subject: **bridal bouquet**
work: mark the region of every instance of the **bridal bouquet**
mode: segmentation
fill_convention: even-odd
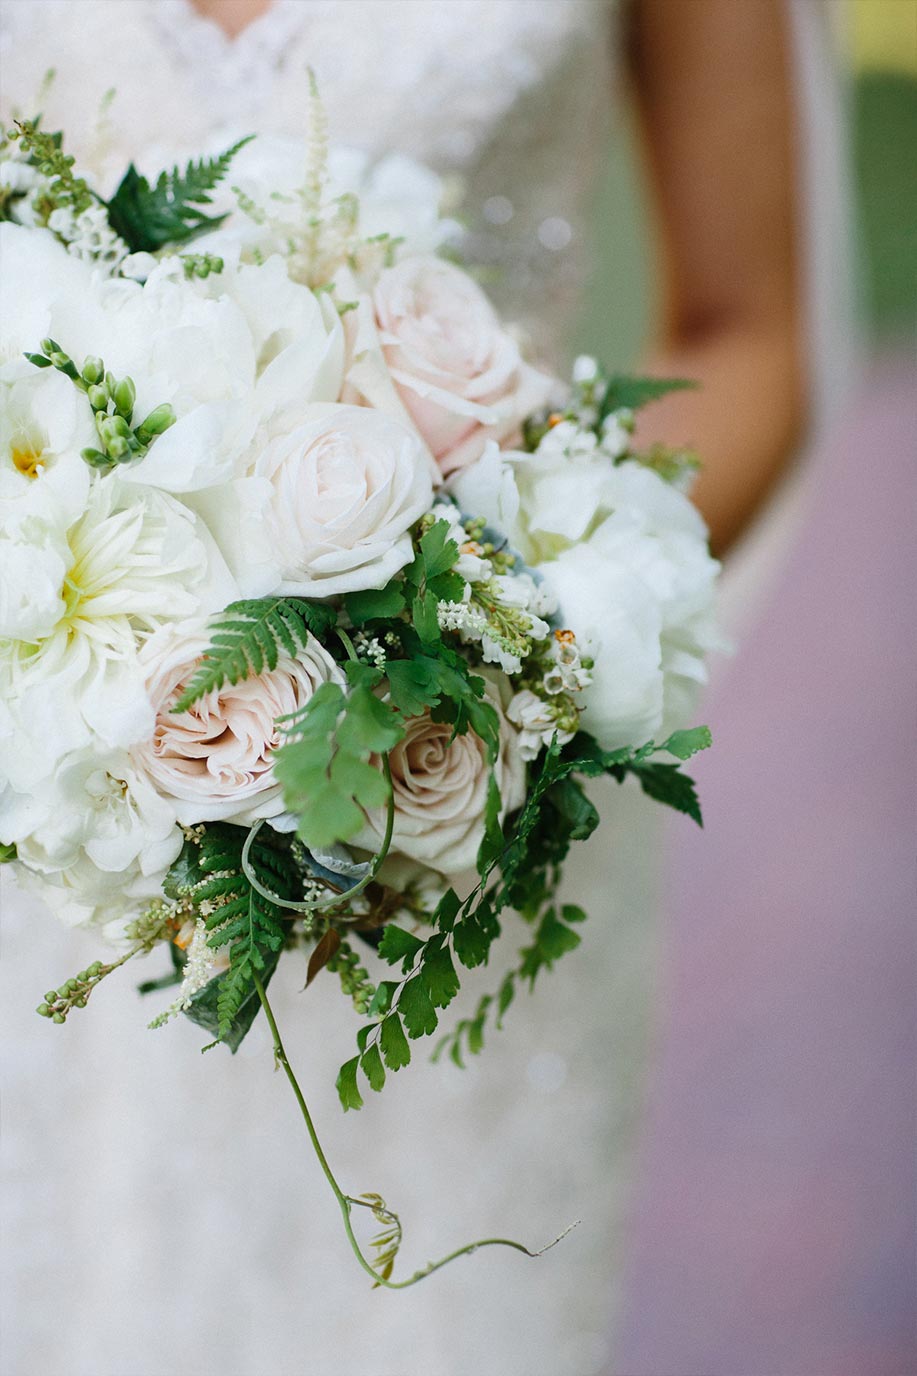
[[[377,1195],[345,1195],[328,1168],[278,1032],[266,991],[279,961],[301,961],[305,980],[336,978],[360,1017],[354,1053],[343,1060],[337,1087],[345,1110],[410,1062],[412,1043],[440,1031],[454,1060],[479,1050],[487,1021],[501,1022],[516,992],[578,944],[584,913],[559,897],[561,869],[572,842],[587,839],[599,820],[583,781],[632,775],[650,796],[701,821],[694,789],[679,763],[710,742],[706,728],[685,729],[715,636],[711,604],[716,572],[701,519],[685,494],[691,455],[634,443],[634,410],[679,384],[609,375],[582,358],[568,387],[531,365],[472,277],[452,262],[456,226],[439,216],[440,183],[398,157],[376,165],[328,148],[318,103],[307,149],[257,140],[148,180],[132,165],[106,194],[77,173],[59,134],[18,123],[0,147],[0,455],[1,856],[68,921],[99,928],[110,952],[44,995],[37,1012],[61,1024],[115,968],[161,948],[169,971],[144,987],[169,990],[151,1025],[184,1014],[234,1052],[262,1008],[360,1262],[380,1284],[407,1285],[390,1279],[401,1227]],[[522,915],[527,933],[517,966],[454,1028],[440,1025],[468,970],[486,963],[505,909]],[[368,1206],[384,1228],[371,1261],[353,1237],[353,1206]]]

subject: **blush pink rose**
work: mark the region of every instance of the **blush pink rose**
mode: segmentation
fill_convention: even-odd
[[[153,736],[132,749],[134,763],[160,795],[172,801],[178,821],[185,825],[216,819],[248,824],[257,818],[274,817],[283,811],[282,791],[273,774],[272,752],[280,741],[276,719],[305,705],[324,681],[345,682],[334,660],[314,637],[294,658],[282,654],[275,668],[207,694],[183,714],[170,711],[211,641],[207,625],[186,624],[157,631],[141,652],[148,694],[156,714]]]
[[[484,744],[472,730],[452,740],[452,725],[437,723],[426,713],[407,722],[406,736],[389,754],[395,805],[395,821],[391,852],[418,861],[445,875],[457,875],[473,868],[483,834],[490,768]],[[500,750],[494,768],[504,814],[521,805],[525,795],[525,769],[516,732],[506,719],[502,706],[505,696],[494,677],[486,675],[488,699],[497,711],[500,725]],[[375,851],[381,842],[385,818],[383,810],[369,815],[366,825],[354,843]]]
[[[381,274],[373,292],[372,301],[381,349],[401,401],[434,456],[444,478],[478,460],[487,441],[516,442],[523,419],[548,401],[554,389],[554,381],[524,362],[516,342],[503,328],[488,298],[472,278],[455,266],[429,255],[407,258]]]

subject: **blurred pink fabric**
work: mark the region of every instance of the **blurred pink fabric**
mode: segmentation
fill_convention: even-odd
[[[663,1017],[632,1238],[616,1376],[906,1376],[917,1371],[915,1096],[917,973],[915,938],[915,694],[917,671],[914,464],[917,429],[917,380],[912,364],[893,357],[877,364],[816,462],[816,494],[800,541],[765,613],[707,705],[717,748],[696,762],[707,830],[674,827]]]

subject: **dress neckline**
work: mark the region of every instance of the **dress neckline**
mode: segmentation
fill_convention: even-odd
[[[152,16],[162,30],[168,34],[173,50],[180,52],[189,64],[213,62],[236,64],[241,61],[257,59],[270,65],[279,59],[304,10],[313,7],[313,0],[273,0],[268,8],[248,23],[236,35],[231,35],[211,16],[203,13],[189,0],[153,0],[150,7]]]

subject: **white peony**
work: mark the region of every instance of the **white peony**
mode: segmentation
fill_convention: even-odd
[[[452,726],[432,721],[428,713],[408,721],[405,738],[389,753],[396,812],[391,854],[406,856],[443,874],[456,875],[473,868],[483,835],[490,768],[483,742],[472,730],[452,740]],[[502,815],[520,806],[525,797],[525,767],[516,732],[507,720],[503,709],[508,695],[506,683],[486,674],[487,697],[499,716],[500,750],[493,769],[501,794]],[[363,830],[353,843],[376,851],[381,843],[385,822],[385,811],[369,814]]]
[[[49,876],[66,870],[75,888],[82,873],[86,892],[117,887],[135,871],[142,876],[160,876],[181,849],[182,837],[173,807],[162,800],[124,752],[104,752],[92,747],[70,755],[52,777],[31,793],[27,801],[8,794],[0,800],[0,827],[4,840],[17,844],[18,859],[31,869]]]
[[[121,483],[116,475],[92,478],[85,509],[75,522],[51,510],[22,523],[13,516],[3,530],[4,604],[15,616],[15,628],[0,643],[0,737],[5,773],[14,789],[28,789],[54,771],[63,756],[96,740],[109,747],[126,746],[149,730],[153,720],[137,658],[141,643],[159,626],[175,619],[223,608],[237,591],[208,535],[193,513],[165,493]]]
[[[344,334],[334,304],[288,279],[284,262],[276,256],[259,266],[228,263],[205,279],[186,279],[180,260],[173,257],[154,264],[145,282],[106,277],[72,258],[49,236],[2,225],[3,272],[0,287],[6,317],[0,325],[0,362],[38,348],[41,339],[49,335],[81,366],[87,355],[100,356],[116,377],[131,376],[136,386],[135,423],[163,402],[172,405],[178,422],[157,439],[144,458],[123,466],[122,479],[183,494],[228,481],[250,461],[250,449],[266,426],[290,427],[310,402],[336,400],[342,384]],[[16,284],[42,282],[41,294]]]
[[[156,720],[152,730],[131,752],[134,765],[151,787],[170,804],[181,822],[188,825],[219,819],[249,824],[257,818],[274,817],[283,812],[282,789],[274,779],[272,754],[280,739],[275,720],[304,706],[323,682],[345,682],[332,656],[314,638],[293,658],[282,654],[276,667],[209,693],[187,711],[176,715],[171,709],[211,641],[208,627],[199,623],[165,628],[148,640],[140,659]]]
[[[271,440],[257,458],[248,477],[208,499],[205,493],[196,505],[211,527],[246,596],[257,596],[275,592],[321,598],[356,590],[381,587],[412,558],[411,528],[432,504],[432,480],[427,454],[414,433],[390,417],[365,408],[343,405],[316,405],[304,411],[301,425]]]
[[[721,645],[714,616],[714,587],[719,565],[709,554],[703,520],[685,495],[639,464],[627,462],[609,470],[599,512],[608,512],[584,542],[568,548],[539,568],[559,600],[561,618],[576,634],[580,650],[594,656],[593,681],[582,691],[583,727],[609,749],[639,744],[686,724],[695,706],[699,686],[706,681],[705,656]]]

